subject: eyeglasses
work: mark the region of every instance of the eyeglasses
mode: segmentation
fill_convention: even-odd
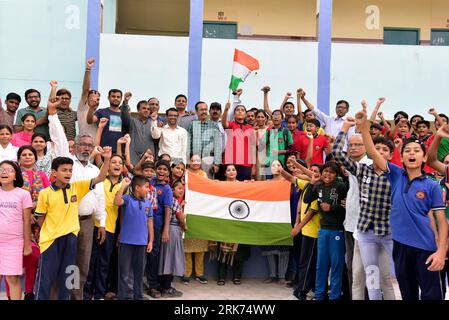
[[[0,168],[0,174],[7,173],[12,174],[10,173],[15,173],[15,170],[12,168]]]
[[[349,148],[354,147],[360,147],[365,145],[362,143],[354,143],[352,144],[348,144]]]

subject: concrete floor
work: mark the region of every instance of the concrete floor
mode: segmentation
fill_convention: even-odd
[[[242,279],[242,284],[238,286],[233,284],[229,279],[224,286],[218,286],[215,279],[210,278],[208,284],[201,284],[193,279],[187,286],[177,278],[173,281],[173,286],[178,290],[183,292],[183,296],[179,298],[161,298],[157,300],[250,300],[297,300],[292,294],[293,290],[278,283],[265,284],[262,279]],[[393,284],[397,300],[401,300],[401,298],[397,282],[393,278]],[[0,294],[0,300],[5,300],[6,296],[4,290]],[[149,296],[145,296],[149,299],[152,300]]]

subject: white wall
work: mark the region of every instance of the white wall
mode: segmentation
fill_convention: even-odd
[[[338,99],[347,99],[352,106],[351,111],[358,109],[362,98],[366,98],[371,106],[380,95],[388,98],[383,110],[388,118],[392,118],[394,112],[400,109],[405,110],[411,114],[418,113],[424,114],[429,105],[437,106],[441,112],[449,113],[449,103],[446,92],[449,87],[449,47],[368,45],[343,44],[333,44],[331,82],[331,112],[334,113],[334,105]],[[260,72],[251,76],[241,86],[245,92],[242,98],[244,104],[249,107],[262,107],[262,95],[260,88],[265,85],[271,85],[270,107],[277,109],[287,91],[295,92],[297,88],[303,87],[312,103],[316,103],[317,77],[317,44],[309,42],[204,39],[201,98],[209,104],[214,101],[225,103],[228,97],[234,47],[242,50],[258,59],[260,63]],[[99,88],[103,94],[102,105],[106,102],[105,97],[109,89],[114,87],[132,91],[134,95],[131,105],[134,109],[139,100],[157,96],[161,102],[161,111],[173,105],[174,97],[179,93],[187,94],[188,50],[188,37],[172,37],[102,34],[101,39]]]
[[[426,115],[426,119],[434,119],[426,113],[430,106],[436,106],[439,111],[449,114],[449,47],[421,46],[343,44],[339,43],[332,46],[331,99],[331,109],[334,109],[336,100],[344,98],[350,102],[354,110],[360,108],[360,102],[363,98],[367,99],[369,106],[373,107],[378,96],[385,96],[387,100],[382,108],[385,114],[391,119],[395,111],[404,110],[410,115],[417,114]]]

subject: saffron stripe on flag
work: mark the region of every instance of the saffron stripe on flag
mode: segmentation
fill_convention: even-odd
[[[234,56],[234,62],[237,62],[242,65],[247,66],[245,67],[251,71],[258,69],[259,69],[259,64],[258,60],[249,55],[242,51],[235,49]]]
[[[291,184],[287,181],[260,181],[241,183],[243,182],[229,182],[212,180],[198,176],[199,175],[188,174],[187,179],[187,186],[188,190],[194,191],[212,196],[232,198],[243,200],[250,200],[271,202],[276,201],[285,201],[289,202]]]
[[[230,242],[242,244],[259,245],[293,245],[293,241],[290,234],[291,228],[291,223],[273,223],[253,222],[225,220],[216,218],[212,218],[187,214],[187,223],[188,229],[186,232],[186,238],[191,238],[225,242]]]

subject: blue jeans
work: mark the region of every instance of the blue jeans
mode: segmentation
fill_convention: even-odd
[[[338,300],[341,296],[343,271],[345,262],[345,248],[344,231],[340,231],[324,229],[320,229],[318,233],[318,243],[317,258],[315,300],[325,300],[327,295],[326,290],[328,277],[330,268],[330,287],[331,291],[329,299],[332,300]]]

